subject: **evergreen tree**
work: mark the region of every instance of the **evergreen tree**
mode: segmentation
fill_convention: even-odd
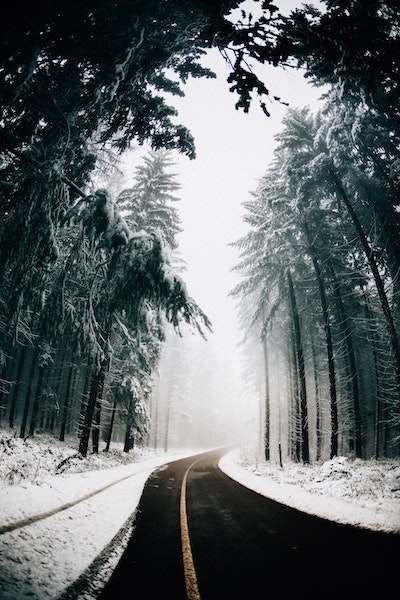
[[[173,204],[180,199],[173,195],[181,187],[175,180],[175,176],[166,170],[174,164],[168,152],[161,150],[156,151],[150,151],[148,155],[144,157],[143,163],[137,167],[134,176],[135,183],[132,188],[122,190],[117,198],[116,203],[132,231],[145,231],[159,235],[163,240],[164,245],[170,255],[168,259],[174,259],[178,246],[176,237],[182,230],[180,226],[180,219],[178,211]]]
[[[400,44],[400,17],[397,0],[324,0],[321,10],[309,3],[293,11],[283,24],[279,31],[277,45],[286,56],[294,58],[298,66],[305,67],[307,76],[318,85],[325,84],[340,90],[341,97],[365,104],[399,131],[399,107],[398,102],[400,79],[399,50]]]
[[[287,335],[293,350],[287,357],[292,383],[292,400],[287,401],[294,415],[299,414],[300,420],[294,419],[292,439],[298,441],[294,456],[305,446],[305,439],[298,438],[296,432],[305,431],[303,419],[309,410],[316,414],[317,432],[311,436],[320,445],[321,418],[326,400],[321,394],[322,386],[318,377],[314,377],[314,393],[310,395],[313,380],[305,374],[316,369],[316,363],[323,365],[323,388],[328,383],[330,402],[330,457],[342,452],[352,452],[361,457],[370,451],[372,438],[378,435],[375,418],[371,425],[370,413],[384,415],[383,407],[392,408],[386,412],[384,430],[390,431],[390,421],[397,422],[397,403],[389,390],[395,381],[396,367],[396,327],[390,302],[383,288],[395,290],[392,301],[396,301],[396,287],[391,279],[396,258],[394,245],[384,246],[385,230],[396,240],[397,220],[394,215],[396,203],[392,182],[387,181],[377,198],[369,195],[371,189],[378,189],[378,181],[384,182],[382,170],[390,172],[384,151],[379,152],[382,169],[377,169],[376,164],[349,139],[350,107],[346,105],[346,119],[338,120],[339,107],[328,107],[324,113],[312,116],[308,109],[289,111],[282,130],[277,136],[275,159],[251,201],[245,203],[249,233],[235,244],[242,253],[237,269],[243,279],[232,292],[243,305],[247,328],[258,322],[271,341],[277,314],[282,320],[282,310],[288,300],[293,326],[286,320]],[[353,124],[357,127],[361,117],[358,108],[353,112]],[[377,339],[375,318],[385,326]],[[371,391],[367,362],[376,380]],[[282,275],[288,268],[290,272],[286,291]],[[384,380],[390,381],[384,393],[382,386]],[[321,353],[323,342],[324,331],[326,354]],[[310,405],[310,397],[314,397],[315,405]],[[385,361],[386,371],[380,367]]]

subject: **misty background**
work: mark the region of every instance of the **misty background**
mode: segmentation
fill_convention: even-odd
[[[248,372],[242,349],[243,333],[239,327],[234,299],[228,295],[239,279],[232,270],[238,259],[237,250],[230,245],[246,233],[247,228],[242,220],[244,203],[251,195],[272,159],[275,146],[274,136],[281,130],[281,122],[288,109],[308,105],[314,110],[319,109],[322,90],[310,84],[299,69],[265,66],[263,76],[272,95],[280,96],[282,102],[271,99],[268,119],[255,100],[248,114],[235,109],[235,96],[229,91],[227,63],[217,51],[209,51],[202,62],[216,73],[216,79],[190,79],[184,88],[185,97],[171,99],[178,112],[177,121],[188,127],[195,139],[197,156],[192,160],[173,150],[170,154],[174,164],[169,170],[182,187],[175,194],[180,200],[175,204],[181,219],[182,233],[178,235],[179,251],[185,264],[183,278],[190,294],[212,322],[212,331],[205,340],[189,331],[181,338],[171,331],[162,354],[151,403],[151,421],[150,444],[165,449],[190,445],[204,447],[223,444],[252,442],[263,434],[261,426],[264,383],[262,364],[256,379],[257,365],[252,364],[252,374]],[[122,187],[134,182],[134,171],[149,151],[147,146],[138,146],[124,156]],[[254,354],[254,363],[261,360],[259,353]],[[289,8],[297,2],[286,2]]]

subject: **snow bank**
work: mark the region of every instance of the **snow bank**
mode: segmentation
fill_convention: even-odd
[[[400,461],[393,460],[375,461],[351,460],[345,457],[339,457],[317,465],[303,465],[295,463],[285,464],[282,469],[278,465],[265,463],[255,464],[249,461],[244,450],[236,450],[225,455],[219,462],[220,467],[228,476],[260,494],[305,512],[342,523],[382,531],[400,533]]]

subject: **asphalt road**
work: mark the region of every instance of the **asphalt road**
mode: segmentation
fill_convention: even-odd
[[[345,598],[378,595],[397,589],[400,552],[400,536],[369,531],[338,524],[305,514],[265,498],[230,479],[218,467],[218,460],[225,452],[221,450],[202,454],[170,463],[154,472],[147,482],[139,505],[136,527],[122,558],[101,595],[102,600],[136,599],[145,600],[250,600],[275,599],[293,594],[297,598],[319,598],[327,594],[331,597]],[[187,528],[189,542],[182,533]]]

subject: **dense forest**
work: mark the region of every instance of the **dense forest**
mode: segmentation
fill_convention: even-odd
[[[275,158],[246,206],[249,234],[236,242],[241,258],[236,268],[243,280],[231,294],[238,300],[250,360],[263,366],[258,374],[264,385],[265,458],[282,447],[292,458],[306,462],[339,453],[360,456],[398,455],[400,418],[399,273],[399,12],[394,0],[325,0],[323,9],[302,5],[285,18],[270,1],[244,3],[231,0],[116,0],[58,1],[20,8],[17,2],[2,19],[0,50],[0,204],[0,423],[15,429],[21,437],[49,430],[64,440],[67,434],[78,437],[80,453],[98,452],[101,438],[108,449],[113,438],[122,439],[127,452],[135,439],[148,444],[158,370],[166,338],[189,327],[203,337],[212,329],[208,318],[187,292],[176,237],[180,230],[179,214],[174,204],[179,183],[169,174],[171,148],[195,158],[195,141],[185,126],[176,123],[176,110],[165,99],[184,94],[182,88],[189,77],[214,77],[204,65],[208,49],[217,48],[231,67],[227,83],[239,110],[247,111],[258,101],[267,119],[274,103],[286,101],[255,74],[257,63],[303,69],[314,84],[329,86],[325,107],[317,116],[306,110],[289,110],[279,137]],[[115,193],[121,155],[133,145],[147,142],[153,149],[136,172],[133,186]]]
[[[251,199],[245,205],[249,233],[235,243],[242,257],[236,268],[243,278],[231,294],[240,299],[241,318],[250,352],[254,352],[254,343],[258,340],[264,361],[266,438],[265,451],[268,459],[272,435],[275,456],[280,441],[292,457],[302,461],[341,454],[360,457],[387,456],[397,452],[399,440],[400,355],[399,342],[399,190],[396,180],[398,140],[394,132],[386,130],[378,116],[340,100],[333,92],[321,113],[314,115],[307,109],[289,110],[278,138],[274,161],[266,171]]]

